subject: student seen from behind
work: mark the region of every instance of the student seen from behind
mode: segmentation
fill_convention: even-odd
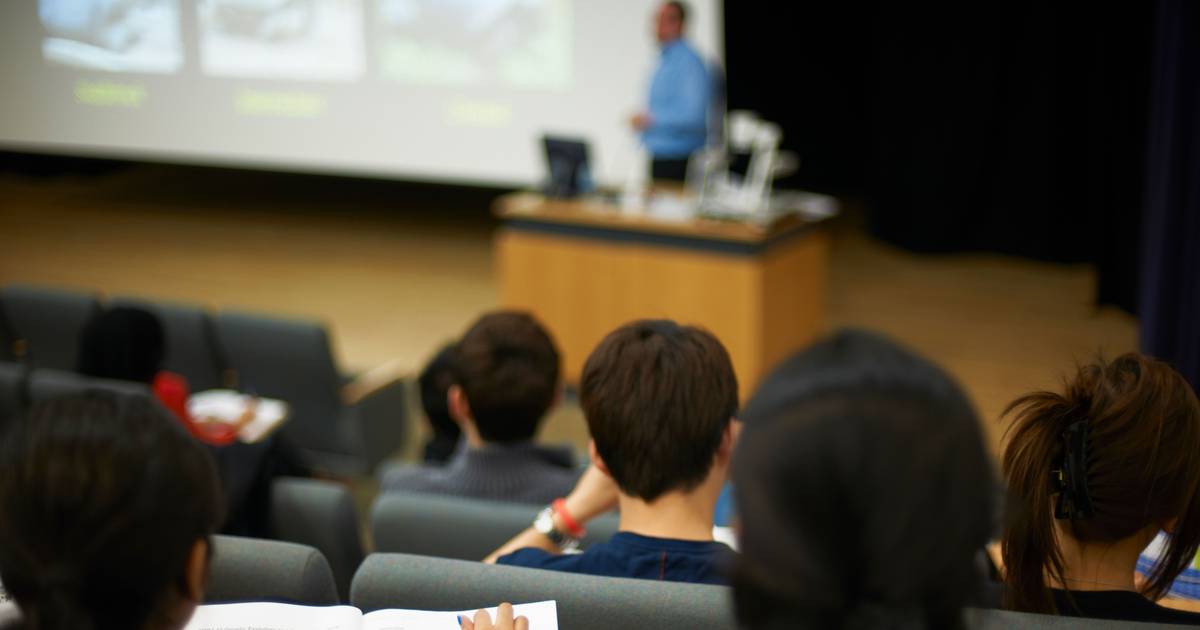
[[[541,446],[533,442],[544,418],[561,395],[560,359],[555,344],[543,326],[528,313],[501,310],[483,315],[470,327],[454,347],[452,361],[453,383],[447,389],[447,409],[462,431],[464,440],[445,465],[394,466],[382,472],[382,491],[402,491],[528,503],[544,503],[570,490],[578,475],[570,452]]]
[[[1200,625],[1200,614],[1179,611],[1156,605],[1177,575],[1195,559],[1200,540],[1200,402],[1184,378],[1166,364],[1132,352],[1107,362],[1102,360],[1081,366],[1059,391],[1039,391],[1022,396],[1008,407],[1013,419],[1002,460],[1009,491],[1006,522],[1002,543],[1007,607],[1021,611],[1107,619]],[[1165,548],[1143,581],[1134,578],[1139,554],[1162,531],[1168,533]]]
[[[488,557],[488,562],[599,575],[703,583],[723,583],[731,551],[726,545],[713,541],[713,510],[722,487],[740,424],[734,417],[737,407],[737,383],[727,351],[714,336],[703,330],[666,320],[641,320],[623,326],[604,338],[585,362],[580,387],[580,399],[592,438],[590,447],[593,463],[571,492],[542,511],[533,525]],[[609,541],[591,546],[581,554],[566,554],[583,535],[587,521],[616,507],[620,511],[619,532]]]
[[[28,630],[171,630],[184,627],[197,603],[202,602],[213,533],[222,519],[222,502],[214,465],[208,453],[168,414],[150,401],[140,398],[95,395],[41,403],[8,426],[0,445],[0,580],[21,611],[22,620],[12,628]]]
[[[962,628],[964,606],[979,606],[985,574],[976,562],[992,526],[992,473],[978,418],[959,386],[940,368],[881,336],[861,331],[846,331],[827,338],[786,360],[765,379],[743,411],[745,426],[733,459],[732,475],[740,521],[740,552],[732,576],[735,611],[741,627],[756,630],[804,628]]]

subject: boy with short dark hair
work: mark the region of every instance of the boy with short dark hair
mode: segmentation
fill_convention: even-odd
[[[498,311],[486,314],[476,321],[453,348],[452,382],[446,390],[447,410],[462,431],[464,442],[444,466],[399,466],[383,472],[382,491],[399,490],[528,503],[543,503],[569,490],[578,476],[569,453],[536,445],[533,441],[545,415],[556,402],[561,388],[558,351],[548,333],[530,314],[513,311]]]
[[[532,526],[489,557],[488,562],[600,575],[705,583],[724,583],[724,566],[731,551],[726,545],[712,541],[713,510],[724,481],[740,423],[736,421],[737,383],[728,354],[717,338],[703,330],[664,320],[642,320],[625,325],[607,336],[592,353],[585,364],[580,387],[581,401],[591,434],[592,465],[569,496],[546,507]],[[561,554],[576,543],[587,520],[618,506],[620,511],[619,533],[607,542],[593,546],[581,554]]]

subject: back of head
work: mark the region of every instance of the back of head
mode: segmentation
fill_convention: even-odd
[[[584,365],[580,388],[580,399],[594,444],[617,485],[624,493],[650,502],[667,492],[693,489],[708,477],[725,430],[737,411],[737,383],[727,351],[713,335],[701,329],[664,320],[639,320],[626,325],[609,334],[593,351]]]
[[[961,611],[979,587],[974,555],[989,538],[992,472],[976,415],[958,385],[938,367],[884,338],[869,333],[850,331],[826,339],[785,361],[764,381],[743,413],[744,426],[731,469],[741,521],[741,554],[733,576],[736,610],[743,625],[753,628],[788,627],[799,622],[813,627],[882,628],[955,627],[961,623]]]
[[[1144,593],[1154,600],[1165,594],[1175,576],[1193,560],[1200,543],[1200,461],[1195,454],[1200,445],[1200,403],[1183,377],[1164,363],[1131,352],[1108,362],[1102,360],[1081,367],[1061,393],[1044,391],[1028,394],[1013,402],[1006,412],[1014,415],[1002,461],[1009,492],[1002,552],[1006,569],[1006,606],[1032,612],[1053,612],[1055,608],[1045,577],[1062,584],[1064,565],[1054,525],[1057,518],[1064,532],[1082,544],[1110,544],[1174,525],[1166,550],[1144,585]]]
[[[116,307],[97,312],[86,324],[81,334],[78,372],[94,377],[150,383],[160,370],[166,354],[166,344],[162,325],[154,314],[142,309],[130,307]]]
[[[56,400],[35,406],[27,416],[13,420],[0,443],[0,568],[0,580],[21,609],[28,630],[104,630],[178,627],[184,620],[172,618],[186,594],[185,571],[195,543],[211,535],[222,517],[219,488],[211,458],[166,412],[148,400],[92,394],[86,397]]]
[[[508,443],[528,440],[534,437],[542,419],[557,397],[560,378],[559,354],[550,336],[537,320],[527,313],[510,311],[499,311],[484,315],[470,327],[459,342],[455,349],[456,381],[463,390],[481,437],[488,442]]]
[[[454,345],[450,344],[442,348],[423,369],[418,378],[418,384],[422,406],[433,430],[435,439],[444,439],[450,441],[457,441],[461,430],[450,414],[447,398],[447,392],[454,383],[456,370]]]

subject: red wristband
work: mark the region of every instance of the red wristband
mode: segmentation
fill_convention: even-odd
[[[551,507],[558,516],[568,531],[567,533],[574,538],[579,539],[583,538],[586,533],[585,528],[581,525],[567,512],[564,498],[558,498],[551,503]]]

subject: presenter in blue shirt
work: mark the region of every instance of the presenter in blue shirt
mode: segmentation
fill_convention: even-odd
[[[664,2],[655,13],[655,34],[661,50],[660,61],[651,79],[647,109],[633,116],[630,121],[652,159],[651,175],[654,180],[683,181],[686,177],[688,160],[691,154],[704,146],[706,140],[707,120],[712,95],[711,78],[705,62],[700,55],[684,38],[688,10],[681,1]]]

